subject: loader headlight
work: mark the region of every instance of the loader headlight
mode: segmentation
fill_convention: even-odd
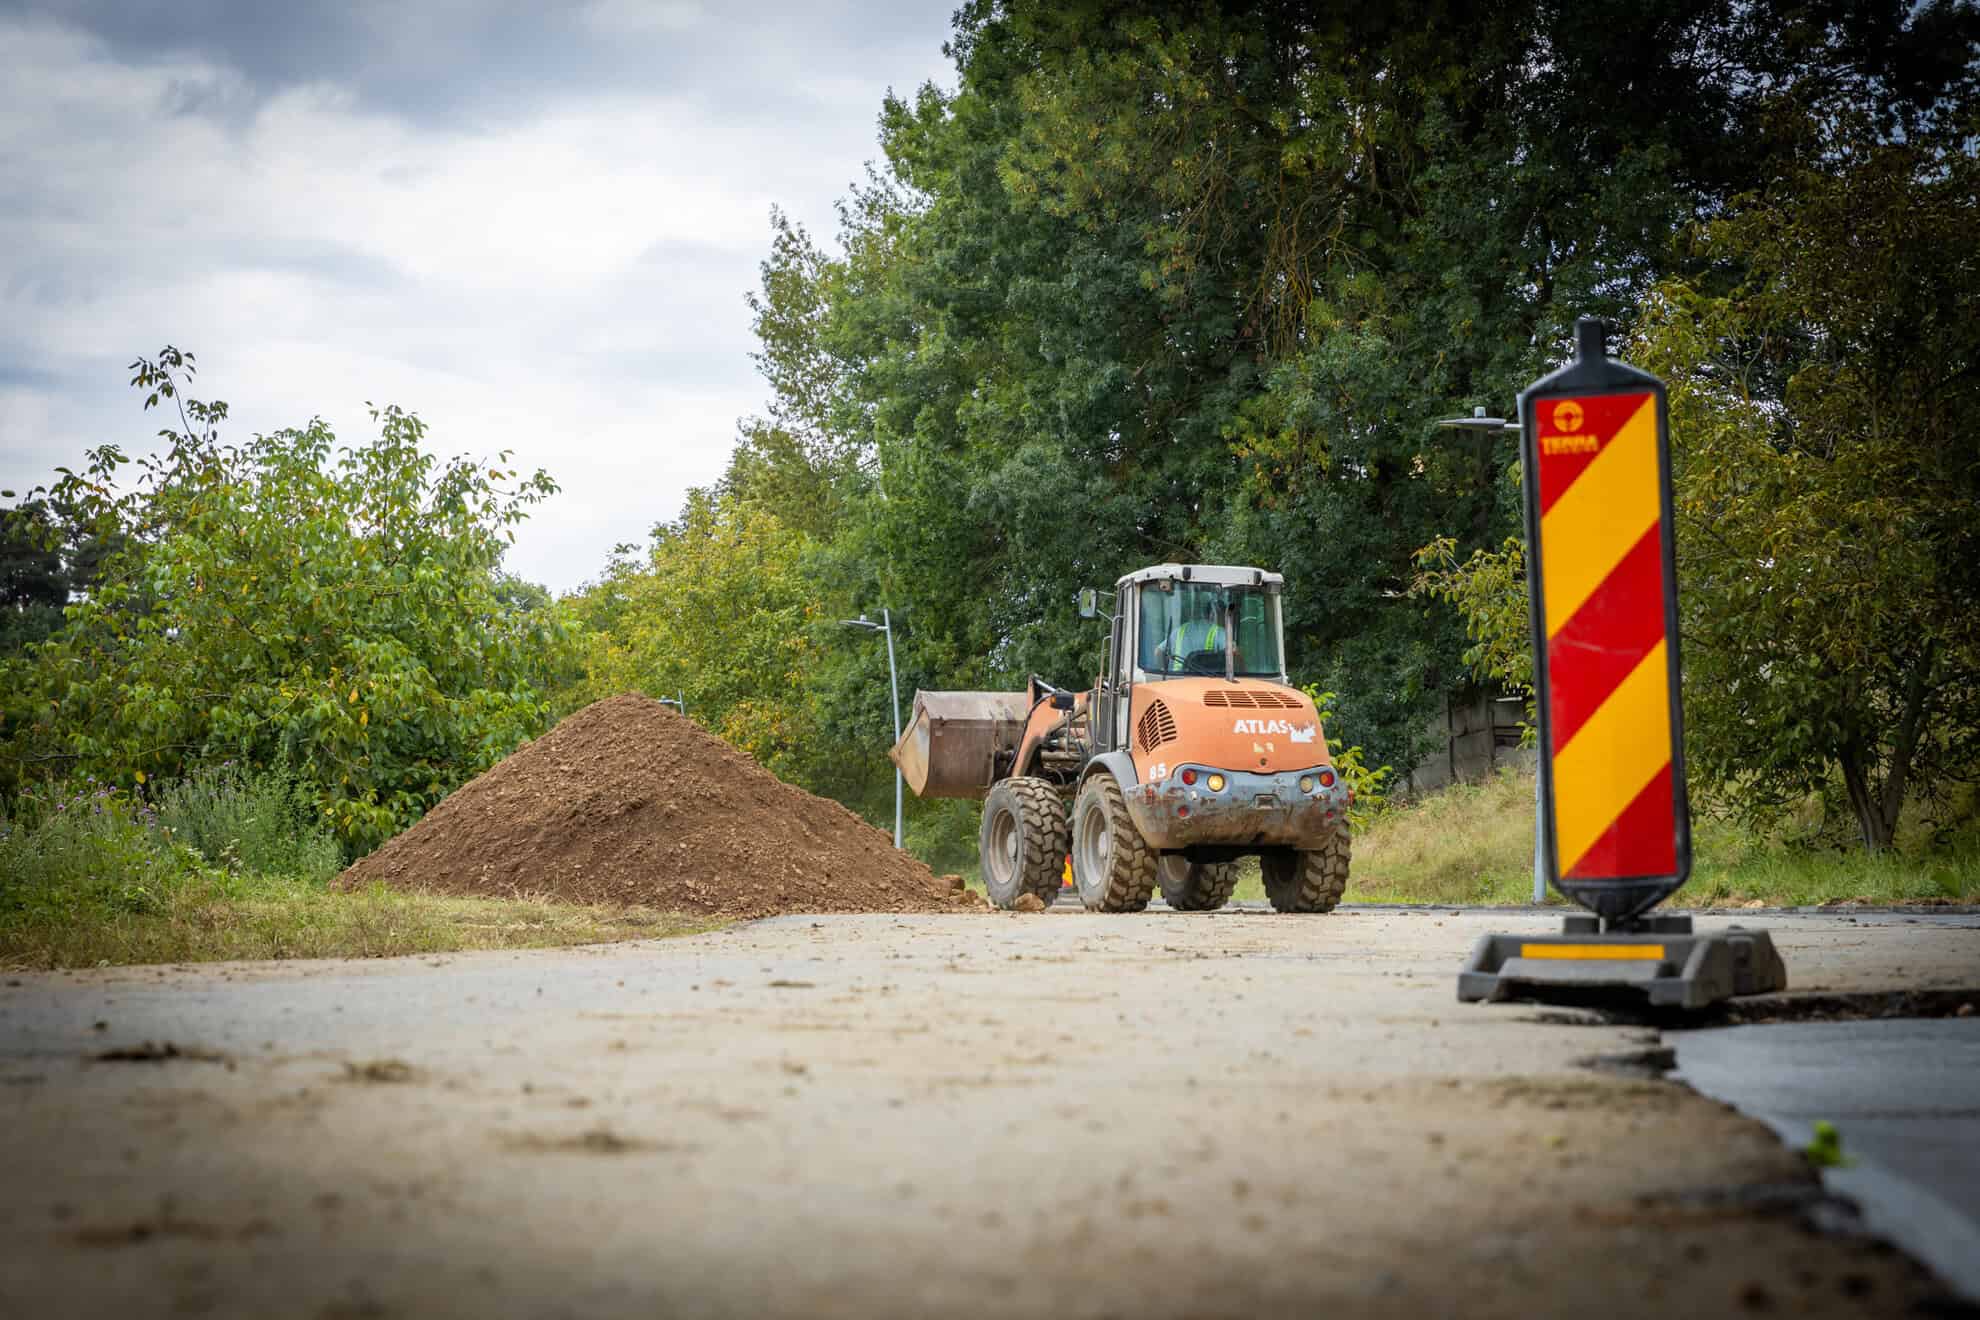
[[[1213,792],[1220,792],[1225,786],[1225,778],[1222,774],[1213,773],[1208,776],[1206,782],[1207,788]]]
[[[1301,777],[1298,782],[1298,788],[1303,793],[1310,793],[1313,791],[1315,782],[1313,776],[1307,775]]]

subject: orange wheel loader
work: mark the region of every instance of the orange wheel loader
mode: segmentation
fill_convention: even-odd
[[[1104,912],[1140,911],[1158,887],[1173,909],[1199,911],[1222,907],[1235,887],[1237,858],[1258,855],[1267,896],[1279,912],[1328,912],[1340,901],[1349,867],[1348,787],[1333,766],[1314,704],[1286,681],[1280,604],[1283,576],[1252,567],[1162,564],[1121,577],[1112,593],[1079,592],[1080,614],[1110,623],[1104,670],[1090,691],[1064,691],[1034,676],[1024,692],[917,692],[910,724],[890,754],[917,796],[980,798],[985,803],[979,837],[983,883],[994,904],[1010,909],[1028,892],[1051,904],[1069,853],[1074,885],[1086,909]]]

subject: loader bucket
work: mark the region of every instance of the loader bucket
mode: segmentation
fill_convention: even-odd
[[[890,754],[910,789],[919,797],[983,799],[998,776],[1000,766],[1008,766],[1020,740],[1028,710],[1027,694],[1020,692],[917,691],[909,724]]]

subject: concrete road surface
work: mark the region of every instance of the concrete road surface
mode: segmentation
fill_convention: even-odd
[[[1358,910],[1312,919],[1253,914],[784,918],[690,939],[530,953],[18,976],[0,991],[0,1315],[1248,1316],[1253,1315],[1888,1315],[1943,1295],[1941,1283],[1887,1246],[1806,1227],[1817,1185],[1765,1126],[1636,1067],[1658,1037],[1574,1012],[1454,1003],[1455,970],[1484,929],[1548,930],[1547,916]],[[1773,924],[1798,989],[1973,985],[1980,977],[1976,923],[1787,918]]]
[[[1817,1120],[1831,1122],[1840,1136],[1845,1163],[1827,1172],[1829,1186],[1862,1204],[1875,1228],[1922,1257],[1974,1301],[1980,1301],[1980,1016],[1935,1020],[1800,1022],[1669,1033],[1676,1050],[1679,1080],[1767,1122],[1793,1147],[1809,1145]]]

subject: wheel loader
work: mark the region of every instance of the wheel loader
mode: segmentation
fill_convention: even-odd
[[[1173,909],[1214,910],[1230,899],[1240,857],[1258,855],[1267,896],[1279,912],[1328,912],[1340,901],[1349,869],[1348,787],[1333,765],[1313,701],[1286,681],[1281,616],[1282,575],[1257,568],[1168,563],[1119,578],[1112,593],[1079,592],[1080,615],[1109,623],[1104,670],[1089,691],[1062,690],[1034,675],[1023,692],[917,692],[912,717],[891,755],[917,796],[976,798],[984,802],[979,841],[984,886],[995,905],[1011,909],[1030,893],[1049,906],[1057,896],[1067,856],[1079,898],[1089,911],[1130,912],[1144,909],[1158,887]]]

